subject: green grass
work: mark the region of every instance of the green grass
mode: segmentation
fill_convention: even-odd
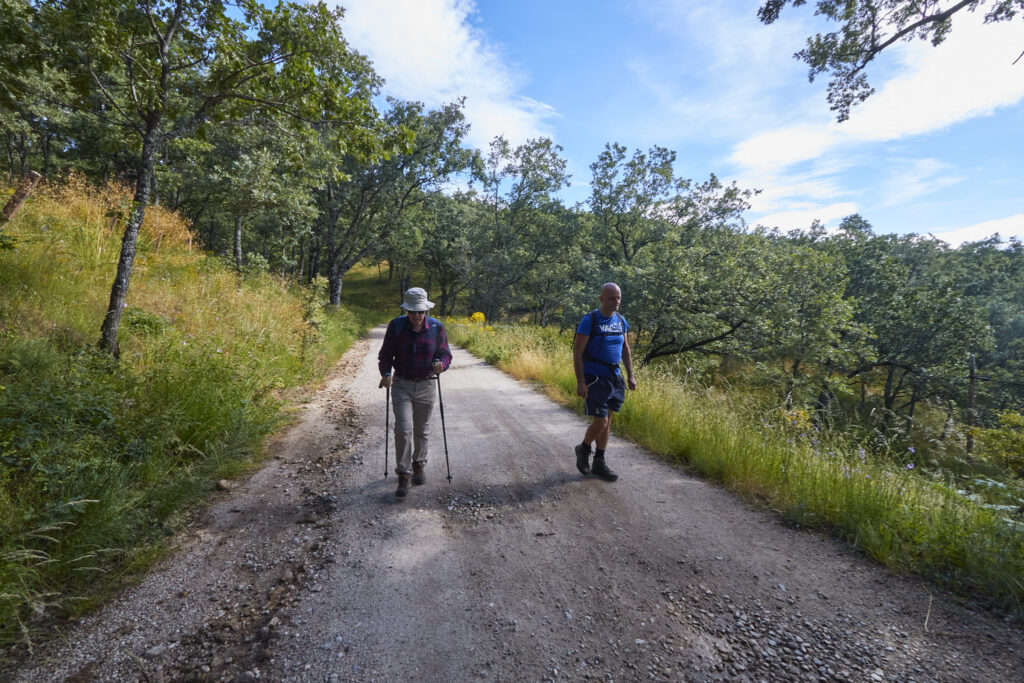
[[[929,478],[906,466],[870,456],[860,445],[844,437],[818,433],[805,411],[772,409],[746,395],[688,383],[666,369],[652,367],[638,372],[638,391],[630,393],[622,411],[614,418],[613,431],[672,461],[683,463],[749,500],[766,505],[790,522],[827,531],[844,539],[896,572],[919,575],[960,593],[976,596],[1018,613],[1024,612],[1024,530],[995,506],[987,506],[940,480]],[[539,382],[551,397],[582,412],[582,400],[576,397],[569,335],[529,326],[486,326],[452,318],[448,321],[449,339],[515,376]]]
[[[0,251],[0,644],[26,642],[57,618],[89,609],[152,563],[166,548],[167,540],[221,478],[244,474],[260,459],[266,437],[289,421],[293,406],[367,328],[389,317],[379,303],[385,296],[375,269],[357,268],[347,278],[341,309],[324,308],[320,292],[264,274],[238,276],[225,263],[196,251],[183,221],[166,211],[148,211],[120,334],[121,356],[119,362],[94,350],[119,249],[119,226],[110,226],[104,213],[124,195],[118,188],[91,188],[75,182],[38,193],[3,231],[17,241],[15,250]]]

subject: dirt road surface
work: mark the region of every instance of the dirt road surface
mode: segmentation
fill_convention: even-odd
[[[585,680],[772,681],[1024,681],[1024,632],[1019,625],[914,580],[895,577],[839,542],[780,524],[773,514],[751,508],[731,495],[614,437],[607,456],[621,478],[613,485],[576,472],[572,450],[587,425],[583,419],[459,349],[442,382],[452,478],[448,484],[439,418],[436,409],[427,483],[402,500],[395,499],[396,476],[383,479],[384,391],[377,388],[375,358],[384,330],[378,327],[348,353],[327,385],[305,408],[302,421],[272,445],[269,465],[219,498],[182,536],[178,552],[104,609],[72,625],[60,638],[9,664],[0,677],[20,681],[74,680],[501,681]]]

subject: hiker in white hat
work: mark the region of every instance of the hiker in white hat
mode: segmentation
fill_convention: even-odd
[[[425,468],[428,452],[429,423],[437,391],[433,379],[450,366],[452,357],[443,324],[426,313],[435,305],[428,300],[426,291],[418,286],[405,290],[401,306],[405,313],[389,322],[378,357],[378,364],[381,377],[379,386],[391,388],[392,407],[395,417],[395,435],[396,469],[399,479],[396,495],[404,498],[410,490],[410,483],[418,485],[425,483]]]

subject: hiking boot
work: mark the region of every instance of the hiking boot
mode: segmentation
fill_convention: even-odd
[[[591,449],[589,444],[581,444],[575,445],[576,463],[577,469],[584,475],[589,474],[591,470],[589,459],[590,459]]]
[[[419,462],[413,462],[412,467],[413,467],[412,484],[417,485],[421,485],[425,483],[425,463]]]
[[[608,467],[605,462],[604,455],[596,455],[595,453],[591,470],[593,474],[607,481],[612,482],[618,480],[618,475]]]
[[[399,478],[398,485],[396,492],[396,497],[404,497],[409,493],[411,476],[406,473],[404,474],[399,474],[398,477]]]

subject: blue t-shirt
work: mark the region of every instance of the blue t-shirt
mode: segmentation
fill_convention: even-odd
[[[594,362],[584,358],[583,367],[585,373],[609,377],[613,375],[612,369],[603,363],[617,365],[621,360],[622,349],[625,341],[625,335],[629,328],[628,324],[618,312],[614,312],[611,317],[603,317],[598,308],[596,312],[598,331],[612,333],[602,336],[594,336],[590,313],[586,314],[576,328],[576,332],[590,337],[586,349],[586,355],[604,363]],[[614,374],[620,374],[617,367]]]

